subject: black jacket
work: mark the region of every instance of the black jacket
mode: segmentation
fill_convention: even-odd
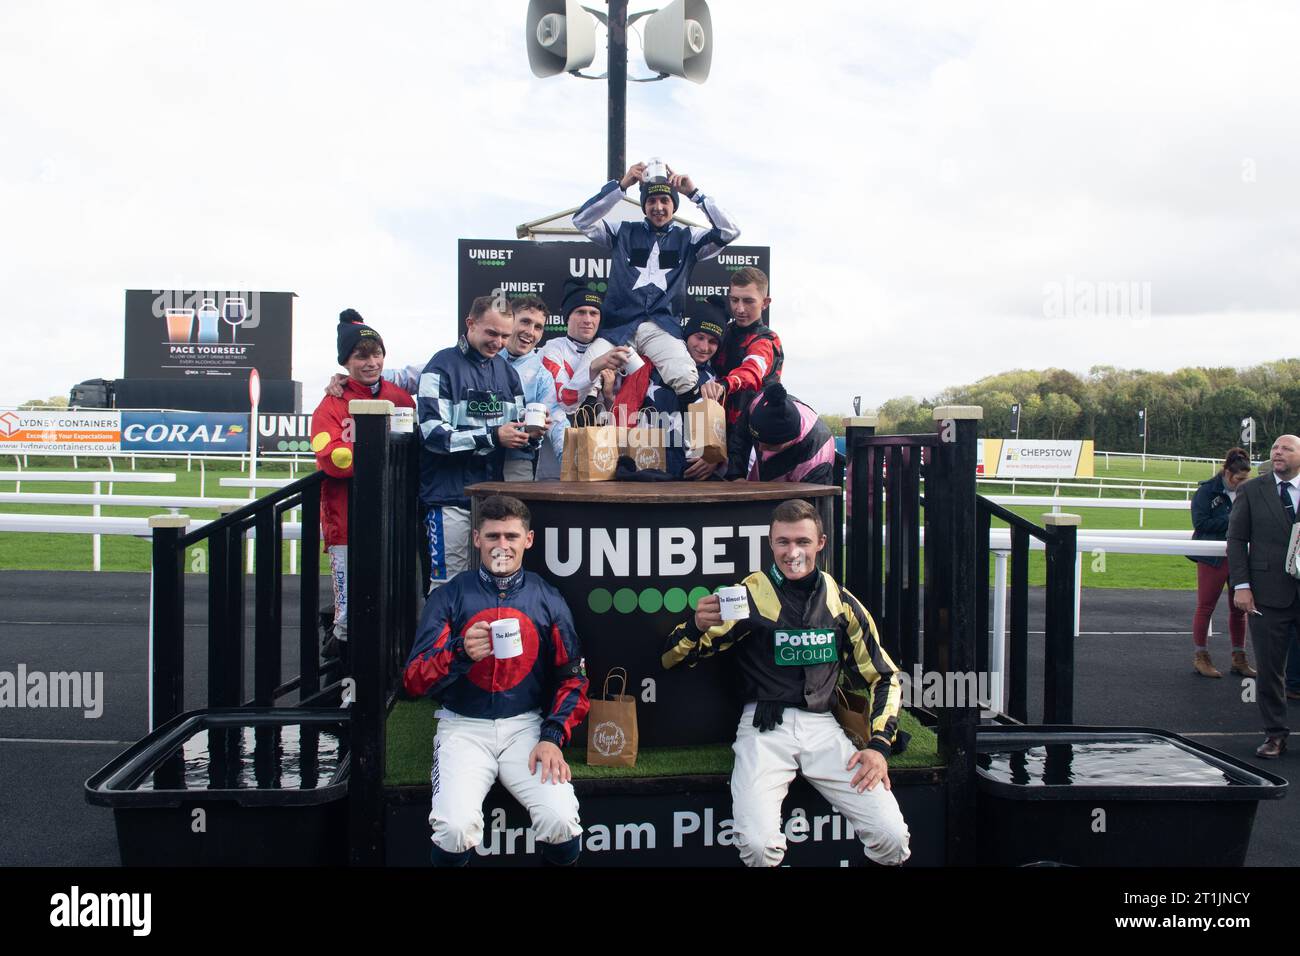
[[[692,614],[670,634],[660,662],[666,669],[684,663],[689,667],[713,655],[733,648],[744,701],[772,700],[818,713],[830,712],[837,684],[869,690],[871,739],[867,746],[888,757],[897,736],[902,691],[897,669],[882,646],[874,621],[861,603],[821,570],[815,588],[800,602],[776,567],[766,572],[754,572],[742,581],[748,592],[750,613],[747,620],[726,621],[701,633]],[[805,665],[783,666],[775,663],[779,648],[795,634],[811,634],[818,631],[834,631],[834,660]]]
[[[1194,527],[1193,540],[1226,540],[1232,503],[1223,480],[1223,471],[1201,483],[1191,502],[1192,522]],[[1205,556],[1189,556],[1189,559],[1215,567],[1221,566],[1225,559]]]

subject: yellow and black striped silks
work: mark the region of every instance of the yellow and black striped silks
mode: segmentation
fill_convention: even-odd
[[[683,663],[690,667],[745,640],[762,640],[766,652],[749,656],[750,662],[760,666],[773,659],[766,649],[771,647],[777,627],[835,629],[839,652],[837,662],[804,667],[804,708],[817,712],[829,711],[837,684],[868,690],[872,742],[889,746],[895,741],[902,692],[896,667],[883,648],[874,620],[858,600],[825,572],[818,572],[820,579],[801,617],[796,617],[793,605],[782,598],[782,593],[766,572],[753,572],[741,582],[748,592],[750,614],[746,620],[727,621],[702,632],[695,626],[693,614],[672,632],[660,662],[668,669]]]

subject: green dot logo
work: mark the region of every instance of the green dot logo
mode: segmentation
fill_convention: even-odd
[[[692,610],[695,610],[700,600],[705,597],[710,595],[710,590],[702,586],[699,586],[691,590],[688,600],[689,605]]]
[[[620,613],[624,614],[628,614],[634,611],[638,605],[638,596],[636,592],[629,588],[621,588],[614,594],[613,601],[614,608]]]
[[[660,591],[656,588],[647,588],[641,592],[639,599],[639,607],[644,613],[651,614],[657,613],[664,607],[664,598]]]
[[[281,451],[285,451],[290,450],[288,442],[282,440],[277,443],[277,450]]]
[[[665,610],[675,614],[682,612],[686,608],[688,601],[688,596],[686,591],[681,588],[670,588],[664,595],[663,605]]]
[[[595,613],[600,614],[607,613],[613,605],[613,599],[611,594],[606,588],[595,588],[590,593],[588,599],[589,608]]]

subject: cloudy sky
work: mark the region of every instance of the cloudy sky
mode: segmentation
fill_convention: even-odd
[[[788,387],[824,411],[844,411],[857,393],[869,408],[900,394],[922,395],[1013,367],[1244,365],[1300,353],[1294,337],[1300,278],[1300,59],[1294,54],[1300,11],[1294,4],[1233,2],[817,3],[710,0],[716,37],[712,74],[703,86],[675,80],[629,88],[628,157],[659,155],[691,174],[742,224],[742,243],[771,246],[775,323],[786,345]],[[455,239],[514,237],[514,225],[580,202],[603,183],[605,168],[605,85],[564,76],[539,81],[529,73],[523,40],[525,0],[476,0],[472,3],[175,3],[6,0],[0,11],[0,282],[17,360],[0,387],[0,404],[64,393],[80,379],[121,375],[123,290],[130,288],[264,289],[296,291],[294,369],[309,409],[334,366],[334,321],[341,307],[354,306],[383,331],[392,359],[421,362],[455,336]],[[632,74],[646,73],[633,39]]]

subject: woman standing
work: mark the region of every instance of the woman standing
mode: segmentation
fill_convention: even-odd
[[[1222,468],[1215,476],[1201,483],[1191,503],[1194,540],[1225,540],[1231,508],[1239,486],[1250,477],[1251,467],[1248,452],[1235,446],[1227,452]],[[1209,655],[1207,641],[1210,622],[1221,593],[1228,581],[1229,569],[1226,558],[1212,557],[1193,557],[1197,564],[1197,605],[1193,620],[1194,671],[1204,677],[1221,678],[1222,674],[1214,666]],[[1232,652],[1231,673],[1254,678],[1257,672],[1248,664],[1244,650],[1246,629],[1245,613],[1237,609],[1228,597],[1229,630]]]

